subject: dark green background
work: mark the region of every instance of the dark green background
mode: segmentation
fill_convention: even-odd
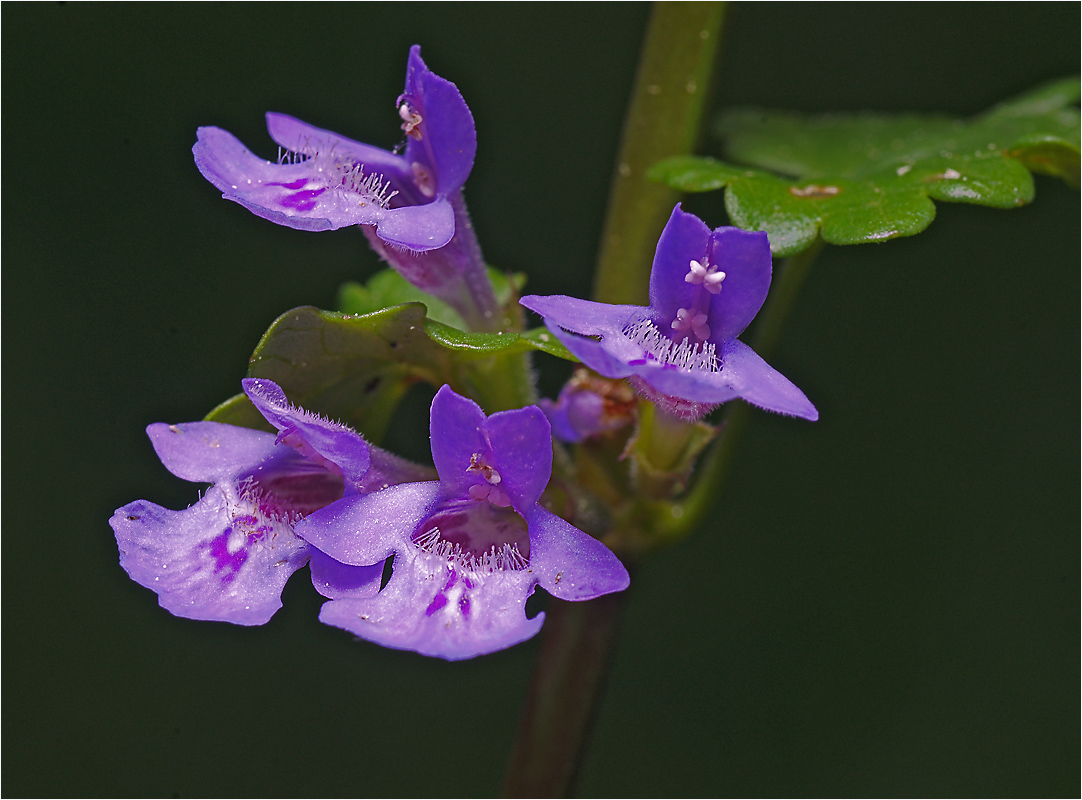
[[[261,117],[270,108],[387,148],[398,140],[395,107],[409,45],[421,42],[430,67],[458,84],[476,116],[480,149],[467,198],[489,262],[529,273],[531,292],[587,295],[618,132],[648,9],[647,5],[23,5],[3,4],[3,281],[4,309],[3,788],[4,795],[487,795],[497,790],[538,642],[457,665],[375,647],[315,622],[320,601],[302,572],[285,591],[286,607],[263,629],[174,619],[121,571],[108,519],[114,508],[140,497],[181,509],[197,492],[162,469],[142,431],[150,421],[191,421],[237,390],[258,335],[279,313],[297,304],[331,305],[339,282],[372,274],[378,263],[357,231],[314,234],[279,228],[218,197],[189,156],[198,124],[222,125],[266,157],[275,154]],[[814,268],[773,363],[816,402],[822,417],[815,425],[757,412],[711,524],[638,571],[611,680],[578,788],[583,795],[1073,795],[1079,791],[1079,197],[1057,182],[1039,178],[1035,204],[1009,212],[943,204],[926,234],[881,245],[827,249]],[[1079,67],[1078,4],[854,5],[739,5],[730,16],[717,102],[810,110],[918,110],[967,114]],[[698,197],[693,205],[713,226],[725,223],[719,201]]]

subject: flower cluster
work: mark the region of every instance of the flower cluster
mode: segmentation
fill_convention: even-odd
[[[282,389],[269,379],[243,380],[246,396],[277,434],[208,421],[151,425],[146,432],[164,465],[178,477],[211,485],[197,503],[179,512],[141,500],[119,508],[111,520],[124,568],[134,580],[156,592],[163,607],[178,616],[248,625],[265,624],[281,606],[281,591],[292,573],[309,564],[314,588],[326,598],[319,620],[381,645],[453,660],[493,652],[529,638],[539,631],[545,615],[526,616],[526,600],[538,586],[562,600],[583,601],[628,587],[628,571],[606,546],[548,509],[542,501],[553,467],[552,438],[574,443],[614,432],[636,421],[636,391],[671,415],[694,421],[722,402],[739,397],[767,409],[814,420],[818,412],[801,392],[736,338],[761,308],[772,277],[767,235],[730,228],[711,229],[677,205],[659,241],[650,280],[650,306],[613,306],[562,296],[521,298],[583,364],[556,400],[486,415],[478,404],[445,385],[436,392],[429,417],[433,468],[411,463],[367,443],[357,432],[291,404]],[[315,231],[358,225],[379,254],[415,286],[450,303],[475,331],[498,327],[501,317],[461,195],[477,151],[473,117],[455,86],[427,69],[416,46],[410,52],[404,91],[395,102],[405,147],[390,153],[280,114],[267,114],[269,135],[284,149],[275,163],[258,158],[224,129],[201,127],[193,150],[199,171],[229,198],[274,223]]]
[[[214,485],[195,505],[178,513],[141,500],[120,508],[111,519],[125,569],[135,581],[158,593],[161,605],[178,616],[251,625],[266,623],[281,605],[280,593],[291,574],[310,561],[314,587],[328,599],[319,619],[386,646],[452,659],[468,658],[500,649],[533,636],[541,627],[543,614],[527,619],[524,602],[538,584],[564,600],[585,600],[627,587],[628,573],[607,547],[538,504],[550,477],[552,461],[550,426],[537,406],[486,416],[479,406],[445,386],[436,394],[431,411],[432,450],[436,473],[375,448],[352,430],[290,405],[279,387],[269,380],[244,380],[244,391],[279,435],[211,422],[151,425],[147,432],[163,464],[178,477]],[[388,585],[380,589],[385,562],[394,556]]]

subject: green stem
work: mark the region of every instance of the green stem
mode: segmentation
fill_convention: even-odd
[[[626,603],[626,592],[584,602],[572,603],[553,599],[547,612],[541,650],[508,766],[503,792],[504,797],[566,797],[575,778],[615,647],[620,623]]]
[[[650,19],[612,181],[593,294],[597,301],[619,304],[645,304],[653,255],[659,235],[680,195],[663,184],[647,181],[646,171],[665,157],[691,154],[698,142],[726,8],[726,3],[656,2]]]
[[[602,239],[594,298],[609,303],[646,303],[653,254],[658,237],[678,197],[672,189],[647,181],[645,172],[661,158],[692,153],[700,133],[725,12],[725,3],[661,3],[653,7],[622,137]],[[505,796],[566,797],[582,758],[587,736],[609,668],[627,592],[580,603],[552,602],[542,636],[542,647],[506,775]]]
[[[739,440],[750,416],[750,408],[745,402],[730,403],[723,419],[722,429],[717,439],[698,467],[695,486],[682,500],[666,505],[666,510],[658,520],[658,527],[671,535],[685,534],[695,528],[712,507],[728,472]],[[754,350],[761,356],[768,359],[779,340],[783,325],[794,305],[798,292],[823,246],[823,241],[817,238],[808,248],[786,260],[771,288],[770,295],[758,319],[757,329],[751,343]]]

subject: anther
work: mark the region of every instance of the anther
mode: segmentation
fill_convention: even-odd
[[[712,266],[708,264],[708,260],[704,258],[703,263],[694,260],[690,261],[689,271],[685,277],[685,282],[702,285],[710,294],[718,294],[721,290],[721,284],[727,274],[717,270],[717,265]]]
[[[502,479],[500,475],[496,469],[486,464],[482,459],[482,453],[475,453],[471,455],[470,465],[467,468],[467,472],[479,472],[487,483],[494,485],[499,484]]]
[[[400,118],[403,120],[402,129],[407,135],[418,141],[422,140],[422,133],[418,126],[422,121],[422,116],[410,107],[409,103],[405,102],[398,109]]]

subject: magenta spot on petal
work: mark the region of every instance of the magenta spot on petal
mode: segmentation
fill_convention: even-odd
[[[268,185],[275,185],[283,187],[290,190],[298,190],[303,188],[306,184],[308,180],[307,178],[301,178],[289,183],[275,182],[268,182]]]
[[[427,608],[425,612],[426,616],[431,616],[448,604],[448,598],[442,593],[441,593],[436,595],[436,596]]]
[[[632,359],[627,362],[629,366],[641,366],[647,364],[647,359]]]
[[[451,568],[448,580],[444,587],[442,591],[445,592],[449,590],[454,586],[458,579],[457,572]]]
[[[474,584],[469,578],[468,576],[463,576],[463,583],[466,589],[471,590],[474,588]]]
[[[469,596],[467,594],[463,593],[459,600],[459,607],[464,618],[469,616],[470,606]]]
[[[316,206],[316,202],[315,198],[325,192],[326,188],[300,191],[282,198],[278,203],[285,207],[293,208],[299,211],[310,211]]]
[[[229,527],[211,541],[203,544],[215,562],[214,573],[226,572],[220,577],[224,583],[232,582],[248,557],[248,551],[243,546],[233,553],[229,553],[227,544],[233,529]]]

